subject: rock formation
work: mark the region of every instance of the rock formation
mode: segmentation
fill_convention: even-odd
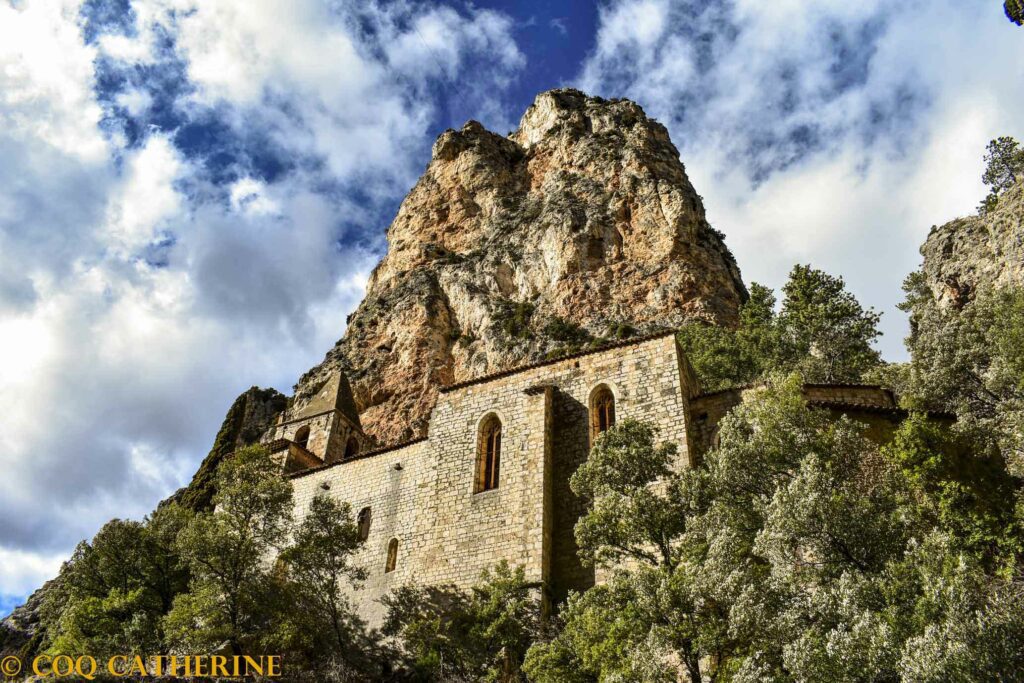
[[[364,301],[350,317],[344,338],[296,384],[292,407],[310,400],[339,366],[349,377],[363,429],[379,443],[392,443],[422,433],[440,386],[614,338],[672,327],[694,317],[718,324],[733,325],[746,292],[733,257],[706,219],[701,199],[691,185],[665,128],[631,101],[594,98],[574,90],[554,90],[540,95],[522,118],[519,129],[506,138],[490,132],[474,120],[437,138],[428,168],[402,204],[388,231],[389,251],[371,275]],[[199,511],[211,505],[215,467],[233,449],[257,441],[287,404],[277,391],[252,388],[237,398],[192,482],[169,498]],[[33,647],[39,607],[50,583],[0,624],[0,651],[5,654]]]
[[[920,250],[924,258],[922,271],[935,298],[941,305],[959,308],[972,299],[979,286],[1013,284],[1024,285],[1024,181],[1004,192],[993,210],[986,214],[955,219],[939,227],[933,227]]]
[[[274,389],[263,389],[253,386],[236,399],[226,415],[212,447],[188,485],[179,490],[161,504],[176,502],[198,512],[211,508],[214,491],[214,478],[217,468],[224,457],[238,448],[258,442],[263,433],[270,427],[274,418],[286,408],[287,398]]]
[[[598,341],[676,325],[693,317],[724,325],[734,324],[746,292],[733,257],[706,220],[701,199],[691,185],[665,128],[631,101],[594,98],[574,90],[556,90],[540,94],[514,133],[502,138],[472,121],[437,138],[428,168],[402,204],[388,231],[389,251],[371,275],[364,301],[350,317],[345,336],[295,387],[297,401],[313,391],[339,365],[348,373],[366,433],[383,444],[422,434],[439,386],[495,371]]]

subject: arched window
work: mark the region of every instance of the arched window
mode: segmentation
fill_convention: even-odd
[[[601,385],[594,390],[591,397],[590,406],[591,442],[601,433],[615,425],[615,402],[613,394],[607,385]]]
[[[303,448],[307,448],[310,431],[309,425],[306,425],[299,428],[296,433],[294,439],[295,443]]]
[[[359,449],[359,443],[355,436],[350,436],[347,442],[344,455],[344,459],[349,459],[358,455]]]
[[[395,570],[397,561],[398,543],[399,545],[398,538],[392,538],[389,542],[387,552],[387,556],[385,568],[385,573],[389,573]]]
[[[499,486],[501,443],[501,423],[497,415],[491,414],[485,418],[481,424],[478,445],[477,480],[476,491],[481,492],[495,489]]]
[[[370,507],[364,507],[359,512],[357,516],[358,532],[358,536],[361,541],[366,541],[369,535],[372,514]]]

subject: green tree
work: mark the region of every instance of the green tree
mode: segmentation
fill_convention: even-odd
[[[1004,5],[1004,12],[1006,16],[1010,21],[1019,26],[1024,25],[1024,0],[1005,0]]]
[[[573,492],[587,502],[587,511],[576,525],[575,533],[582,561],[613,572],[608,583],[571,598],[564,615],[565,627],[555,641],[535,646],[528,659],[528,672],[536,680],[555,680],[560,677],[585,674],[597,680],[676,680],[679,661],[692,680],[717,680],[720,668],[702,666],[702,660],[721,661],[734,647],[725,630],[725,615],[700,591],[695,551],[688,530],[700,501],[700,473],[677,469],[675,444],[656,444],[656,430],[647,424],[627,419],[600,435],[588,459],[570,479]]]
[[[909,504],[915,505],[917,514],[925,515],[929,524],[957,539],[959,546],[990,568],[1013,563],[1016,554],[1022,551],[1020,529],[1014,517],[1016,485],[1006,470],[1003,460],[989,449],[973,450],[974,442],[947,426],[916,412],[902,423],[891,441],[882,448],[882,453],[905,478]]]
[[[883,681],[888,680],[1014,680],[1020,665],[1018,642],[1024,611],[1019,586],[1011,579],[987,570],[983,551],[1002,522],[993,518],[995,505],[979,499],[1006,485],[982,463],[968,462],[938,426],[919,417],[910,420],[884,450],[862,436],[863,425],[807,407],[795,376],[754,392],[721,422],[720,445],[706,459],[708,507],[691,526],[703,537],[706,550],[700,559],[702,591],[728,614],[728,631],[740,644],[724,664],[734,681],[773,680]],[[1008,639],[1010,646],[995,643],[987,625]]]
[[[784,298],[779,319],[783,332],[783,341],[790,363],[810,381],[834,382],[857,381],[863,373],[880,363],[880,355],[871,345],[881,334],[877,327],[881,316],[870,309],[864,309],[853,295],[846,290],[844,280],[808,266],[796,265],[783,288]]]
[[[844,280],[808,266],[796,265],[783,288],[784,298],[779,313],[775,312],[776,301],[772,290],[757,284],[752,285],[748,301],[741,306],[737,328],[731,329],[694,323],[683,326],[678,336],[680,344],[701,380],[706,391],[760,382],[771,372],[801,371],[807,381],[827,382],[858,381],[867,373],[881,366],[880,354],[872,346],[881,333],[877,328],[881,316],[872,310],[863,308],[854,296],[846,290]]]
[[[749,299],[740,307],[738,328],[733,329],[696,322],[683,325],[677,336],[687,358],[701,379],[704,389],[710,391],[758,382],[772,367],[782,362],[781,329],[777,323],[775,309],[776,301],[772,290],[754,282],[750,288]]]
[[[276,611],[282,594],[268,557],[283,547],[288,537],[292,504],[291,485],[280,476],[265,448],[254,446],[238,450],[218,467],[213,511],[196,515],[177,537],[178,548],[192,570],[189,592],[178,595],[165,621],[165,629],[176,648],[183,651],[209,650],[226,642],[234,653],[260,651],[277,636],[278,617]]]
[[[1007,136],[1002,136],[988,142],[984,158],[986,167],[982,177],[983,182],[991,188],[989,195],[983,200],[978,211],[983,214],[990,212],[996,206],[999,196],[1008,189],[1014,186],[1024,175],[1024,152],[1014,138]],[[1019,0],[1006,0],[1007,15],[1012,17],[1010,10],[1011,4],[1016,7],[1015,11],[1019,12],[1020,4]]]
[[[293,648],[301,650],[309,668],[345,669],[354,675],[375,670],[374,660],[380,661],[382,655],[366,629],[366,625],[354,612],[345,594],[358,587],[366,571],[352,564],[352,555],[362,544],[357,526],[352,519],[350,507],[323,493],[315,496],[305,517],[295,530],[292,543],[281,554],[281,569],[287,576],[287,586],[290,605],[286,615],[294,638]]]
[[[538,633],[540,612],[539,587],[526,581],[523,567],[511,568],[503,562],[482,573],[480,582],[467,593],[451,587],[424,588],[408,586],[397,589],[382,600],[388,611],[382,632],[398,638],[410,660],[409,667],[418,680],[525,681],[521,668],[526,651]]]
[[[957,431],[974,442],[976,453],[991,447],[998,450],[1015,476],[1024,476],[1024,289],[1017,287],[997,289],[983,288],[961,309],[940,307],[933,299],[923,275],[919,272],[908,276],[903,285],[907,296],[901,307],[911,315],[911,333],[906,341],[912,357],[904,385],[900,389],[907,407],[949,411],[957,415]]]
[[[908,521],[902,517],[892,488],[893,478],[858,424],[807,407],[796,375],[757,391],[727,416],[720,426],[720,446],[707,455],[709,507],[696,524],[707,550],[701,561],[703,589],[729,614],[729,630],[742,644],[728,666],[738,680],[769,678],[780,680],[886,680],[878,676],[890,670],[899,651],[884,638],[884,619],[869,608],[880,602],[879,587],[872,580],[902,548],[908,532]]]
[[[175,546],[176,535],[189,519],[189,512],[173,504],[160,508],[142,522],[115,520],[107,523],[90,542],[80,544],[62,572],[62,592],[54,597],[61,603],[47,606],[52,615],[51,652],[74,654],[85,652],[100,656],[133,651],[161,651],[164,645],[162,618],[170,609],[175,596],[187,588],[188,575]]]

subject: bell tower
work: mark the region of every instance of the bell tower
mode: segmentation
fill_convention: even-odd
[[[291,405],[279,416],[270,446],[273,454],[287,449],[288,453],[283,464],[286,473],[354,457],[367,445],[367,437],[363,432],[349,382],[341,369],[333,371],[321,386],[312,396],[294,399]]]

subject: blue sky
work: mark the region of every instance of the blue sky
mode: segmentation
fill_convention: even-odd
[[[54,572],[76,543],[113,516],[140,517],[193,474],[232,399],[251,384],[289,388],[340,336],[385,245],[384,232],[402,198],[425,167],[436,135],[473,117],[501,134],[511,130],[538,91],[568,84],[605,97],[631,97],[667,126],[714,226],[724,232],[747,280],[779,287],[793,263],[808,262],[844,277],[861,300],[883,312],[884,355],[899,360],[906,322],[897,309],[900,282],[919,262],[917,248],[932,225],[972,212],[985,191],[980,181],[983,145],[998,134],[1024,138],[1024,32],[1007,22],[995,0],[815,0],[606,0],[602,3],[302,0],[4,0],[0,2],[0,399],[5,407],[0,442],[0,614]]]

